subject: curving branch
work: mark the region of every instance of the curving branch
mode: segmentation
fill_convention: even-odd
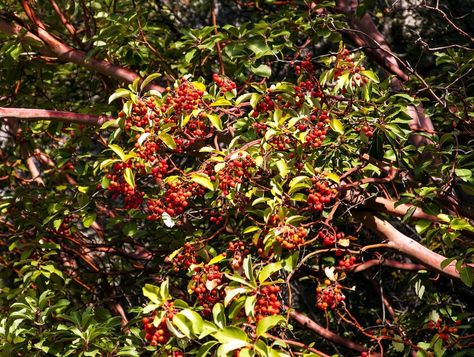
[[[305,315],[299,312],[295,311],[290,311],[289,314],[292,319],[302,326],[306,327],[319,335],[325,339],[337,344],[358,352],[368,352],[369,350],[365,347],[352,341],[340,336],[329,330],[323,327]],[[378,356],[378,354],[371,353],[371,356]]]
[[[60,20],[63,25],[71,35],[75,42],[81,47],[81,42],[79,38],[78,37],[76,28],[68,21],[66,17],[62,12],[58,5],[57,4],[54,0],[49,0],[50,3]]]
[[[460,273],[455,269],[456,261],[452,262],[442,270],[441,263],[448,258],[432,251],[414,240],[395,229],[391,224],[386,221],[379,218],[373,214],[367,211],[354,211],[353,216],[356,220],[364,224],[382,238],[388,241],[387,246],[398,251],[403,254],[408,256],[421,262],[425,267],[453,278],[460,279]]]
[[[396,205],[396,201],[395,201],[381,197],[377,197],[374,199],[366,201],[365,206],[368,208],[372,208],[377,211],[389,214],[395,216],[402,217],[406,215],[412,208],[413,212],[410,218],[414,219],[424,219],[429,220],[433,222],[441,222],[441,220],[437,217],[424,212],[422,208],[418,207],[408,204],[404,204]]]
[[[34,23],[34,30],[30,31],[19,24],[13,23],[4,17],[0,17],[0,31],[12,35],[18,36],[21,41],[32,40],[40,45],[38,51],[44,55],[57,57],[61,61],[73,63],[77,65],[115,79],[127,83],[131,83],[138,78],[142,78],[138,74],[133,71],[111,63],[105,60],[94,59],[93,57],[89,58],[87,52],[75,49],[64,43],[57,38],[46,31],[41,21],[37,19],[28,4],[23,3],[26,12],[29,16],[30,20]],[[155,84],[150,84],[147,88],[163,92],[164,88]]]
[[[100,126],[110,120],[114,120],[112,116],[83,114],[70,112],[39,109],[9,108],[0,107],[0,118],[12,118],[24,120],[30,120],[32,121],[41,120],[62,121],[87,125]]]
[[[400,66],[396,57],[391,54],[390,48],[383,35],[378,30],[375,24],[369,14],[365,13],[360,17],[357,16],[356,12],[358,5],[358,0],[337,0],[337,9],[344,14],[351,29],[344,31],[358,46],[364,46],[368,54],[385,69],[390,73],[394,74],[402,80],[405,81],[409,79],[409,77]]]
[[[420,76],[408,65],[392,52],[390,47],[384,36],[377,28],[370,15],[366,13],[359,17],[356,12],[358,7],[358,0],[337,0],[337,10],[343,13],[345,16],[350,28],[342,31],[348,35],[355,44],[365,47],[365,51],[388,72],[395,75],[402,81],[407,81],[410,77],[406,70],[411,74],[415,75],[424,85],[432,98],[445,107],[445,103],[436,95],[426,81]],[[420,130],[429,132],[433,132],[434,128],[430,118],[425,115],[422,107],[407,106],[407,110],[412,119],[410,123],[410,128],[415,131]],[[412,137],[413,143],[417,146],[428,144],[430,142],[428,138],[415,134]],[[392,87],[397,88],[401,87],[400,81],[395,78],[392,82]]]

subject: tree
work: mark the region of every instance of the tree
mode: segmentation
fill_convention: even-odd
[[[335,1],[150,1],[38,2],[5,0],[0,6],[1,74],[0,111],[2,134],[0,174],[1,288],[0,351],[7,356],[188,356],[289,356],[368,355],[459,356],[472,354],[473,214],[474,179],[472,175],[473,63],[472,9],[466,1],[447,4],[425,1],[383,2],[339,0]]]

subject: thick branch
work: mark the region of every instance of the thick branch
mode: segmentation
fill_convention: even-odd
[[[49,56],[54,55],[59,59],[66,62],[70,62],[80,66],[126,83],[131,83],[140,76],[134,72],[125,68],[113,64],[105,60],[100,60],[93,58],[88,58],[87,52],[75,49],[64,43],[59,40],[44,29],[36,22],[35,35],[17,24],[12,24],[0,18],[0,30],[11,35],[20,35],[24,31],[23,38],[32,39],[40,42],[42,46],[39,48],[39,52]],[[151,84],[148,88],[163,92],[164,88],[158,85]]]
[[[366,51],[383,67],[392,74],[394,74],[404,81],[409,79],[408,75],[400,67],[396,58],[391,53],[390,48],[383,35],[378,30],[375,24],[369,14],[365,13],[359,18],[356,13],[358,2],[355,0],[337,0],[337,8],[345,15],[349,25],[354,31],[346,31],[349,37],[359,46],[367,46]]]
[[[461,277],[455,267],[456,261],[452,262],[442,270],[441,263],[447,258],[434,252],[407,236],[400,232],[387,222],[379,218],[367,211],[354,211],[353,214],[354,218],[368,227],[381,237],[388,240],[388,247],[396,250],[406,255],[419,261],[426,267],[451,277],[459,279]]]
[[[0,117],[7,118],[13,118],[25,120],[43,120],[60,121],[83,124],[87,125],[100,126],[107,121],[115,119],[113,117],[100,115],[81,114],[77,113],[51,110],[37,109],[11,108],[6,108],[0,107]]]
[[[409,210],[414,208],[411,218],[414,219],[424,219],[429,220],[433,222],[438,222],[442,221],[437,217],[426,213],[420,208],[409,204],[402,204],[395,206],[396,202],[382,197],[376,197],[375,199],[366,201],[366,207],[375,209],[377,211],[400,217],[405,216],[409,211]]]

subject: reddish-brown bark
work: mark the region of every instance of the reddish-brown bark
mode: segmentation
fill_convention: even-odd
[[[331,331],[323,327],[308,317],[296,311],[290,311],[289,316],[295,321],[299,324],[303,326],[308,328],[322,337],[332,342],[350,349],[360,352],[366,352],[369,350],[367,348],[343,337],[338,335]],[[378,356],[378,354],[373,354],[372,352],[371,356]]]
[[[456,261],[452,262],[442,270],[441,263],[447,258],[435,252],[434,252],[407,236],[397,230],[388,222],[379,218],[370,212],[366,211],[355,211],[352,213],[354,218],[375,232],[379,236],[387,240],[388,241],[387,246],[398,251],[403,254],[417,260],[426,267],[438,272],[456,279],[460,278],[459,272],[455,268]]]
[[[80,114],[71,112],[38,109],[8,108],[0,107],[0,118],[13,118],[25,120],[43,120],[60,121],[83,124],[87,125],[100,126],[107,121],[115,119],[113,117],[101,115]]]

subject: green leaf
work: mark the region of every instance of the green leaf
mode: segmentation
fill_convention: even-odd
[[[282,264],[281,261],[279,261],[275,263],[271,263],[264,266],[258,275],[258,279],[260,283],[262,283],[266,281],[272,274],[278,271],[282,268]]]
[[[217,100],[211,104],[210,105],[211,107],[224,106],[230,106],[233,104],[228,100],[227,99],[220,97],[222,98],[217,98]]]
[[[127,183],[133,188],[135,187],[135,177],[133,172],[130,167],[129,169],[128,166],[124,171],[124,178]]]
[[[197,353],[196,357],[204,357],[208,355],[210,350],[216,345],[219,343],[216,341],[208,341],[201,346]]]
[[[246,234],[254,232],[259,230],[261,229],[257,226],[250,226],[244,229],[243,234]],[[256,204],[261,203],[259,202],[255,202],[258,200],[266,199],[263,197],[254,201],[253,205]]]
[[[226,327],[220,330],[219,330],[213,334],[213,337],[217,339],[219,342],[223,344],[235,341],[245,342],[242,346],[242,347],[246,345],[248,342],[248,338],[246,334],[242,329],[235,327]]]
[[[220,328],[224,328],[226,324],[226,318],[224,306],[222,303],[219,303],[215,304],[212,310],[214,322]]]
[[[329,124],[332,130],[333,130],[342,135],[343,133],[344,135],[344,127],[342,123],[342,122],[335,118],[331,120]]]
[[[194,311],[189,309],[185,309],[178,313],[177,315],[182,315],[184,316],[190,321],[191,325],[191,329],[193,333],[194,334],[198,336],[199,335],[200,335],[203,330],[203,320],[201,316],[197,313]]]
[[[162,74],[156,73],[150,75],[144,79],[140,86],[141,91],[142,90],[147,87],[148,84],[152,81],[160,76]]]
[[[119,98],[127,97],[131,97],[129,96],[133,93],[129,90],[124,88],[120,88],[116,90],[115,93],[110,96],[109,99],[108,103],[110,104],[110,103]]]
[[[253,270],[252,260],[250,255],[244,258],[243,265],[244,272],[246,276],[250,281],[254,281],[255,279],[254,275]]]
[[[461,268],[459,272],[460,273],[460,277],[463,283],[470,288],[473,286],[474,277],[473,270],[472,268],[468,266],[465,266]]]
[[[89,213],[84,216],[83,221],[82,221],[85,228],[89,228],[96,219],[96,213]]]
[[[224,301],[224,305],[227,307],[232,300],[237,296],[241,294],[243,294],[249,292],[250,290],[251,289],[247,288],[239,287],[241,288],[236,288],[229,290],[226,291],[226,295]]]
[[[223,130],[223,126],[222,121],[219,115],[215,114],[211,114],[207,113],[207,117],[211,123],[217,130],[221,131]]]
[[[206,264],[211,265],[212,265],[217,263],[221,261],[227,257],[223,254],[220,254],[214,257]]]
[[[149,299],[152,303],[157,304],[161,304],[162,302],[163,301],[159,298],[160,294],[160,288],[156,286],[149,284],[145,284],[145,285],[142,289],[143,295]]]
[[[177,146],[172,136],[166,133],[163,132],[159,134],[158,137],[168,148],[172,150],[176,149]]]
[[[440,265],[442,270],[443,269],[444,269],[449,265],[455,260],[458,258],[454,257],[450,257],[452,258],[448,258],[442,261]]]
[[[169,294],[169,280],[167,279],[161,283],[160,288],[159,296],[161,301],[164,301],[170,299],[171,297]]]
[[[104,130],[109,127],[112,126],[116,126],[117,124],[116,120],[108,120],[106,121],[101,125],[100,130]]]
[[[168,320],[170,319],[166,319],[166,324],[168,328],[169,331],[178,338],[182,338],[186,337],[186,335],[180,332],[172,323],[172,322]]]
[[[269,316],[265,317],[258,322],[256,329],[256,335],[257,337],[261,336],[269,330],[274,327],[281,322],[282,322],[286,321],[284,317],[280,315],[275,315],[277,316]]]
[[[370,79],[376,83],[379,83],[380,81],[376,73],[372,71],[368,70],[363,70],[365,71],[360,71],[359,73],[364,76]]]
[[[190,177],[191,180],[212,191],[214,191],[214,187],[208,175],[207,175],[203,173],[192,173]]]
[[[125,154],[122,148],[117,145],[113,144],[109,144],[108,148],[109,147],[112,150],[119,156],[122,161],[125,161]]]
[[[450,228],[451,228],[457,231],[458,230],[463,230],[474,231],[474,226],[473,226],[466,220],[462,218],[454,218],[450,223]]]
[[[332,181],[337,182],[335,183],[340,183],[340,178],[337,174],[333,173],[326,173],[325,176]]]
[[[261,64],[261,65],[255,68],[256,67],[251,67],[251,71],[255,74],[262,77],[266,77],[266,78],[270,77],[272,72],[270,67],[267,65]]]
[[[256,295],[250,295],[252,296],[248,296],[245,300],[245,314],[248,316],[254,316],[254,310],[257,299]]]
[[[192,323],[182,314],[176,314],[173,318],[173,325],[183,334],[187,337],[189,338],[193,338],[192,331]]]
[[[277,161],[276,164],[279,172],[283,179],[284,178],[285,178],[289,172],[288,167],[285,160],[283,159],[281,159]]]

